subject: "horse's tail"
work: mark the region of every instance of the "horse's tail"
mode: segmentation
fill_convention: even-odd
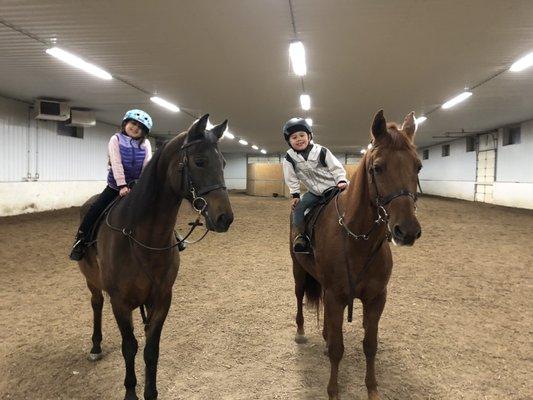
[[[306,298],[306,304],[311,307],[316,309],[318,313],[320,303],[322,299],[322,288],[320,283],[308,273],[305,276],[304,290]]]

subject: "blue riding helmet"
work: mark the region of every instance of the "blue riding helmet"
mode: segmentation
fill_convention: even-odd
[[[153,126],[152,119],[148,113],[139,109],[133,109],[126,112],[123,118],[123,122],[127,120],[134,120],[140,123],[145,127],[146,127],[147,133],[148,131],[149,133]]]

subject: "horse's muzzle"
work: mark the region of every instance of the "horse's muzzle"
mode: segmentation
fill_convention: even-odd
[[[400,246],[404,245],[408,246],[412,246],[417,239],[421,237],[421,228],[417,220],[413,222],[408,224],[395,224],[391,230],[392,238],[395,244]]]
[[[217,217],[215,221],[214,221],[210,218],[208,219],[207,224],[208,229],[219,233],[226,232],[233,221],[233,213],[225,214],[227,213],[222,213]]]

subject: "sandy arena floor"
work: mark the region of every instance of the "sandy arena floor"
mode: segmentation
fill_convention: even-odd
[[[380,325],[377,377],[383,399],[533,399],[532,299],[531,282],[533,275],[533,212],[480,204],[422,197],[418,213],[424,234],[413,248],[393,248],[395,265],[389,288],[388,300]],[[210,234],[205,240],[182,253],[182,263],[174,291],[173,303],[162,336],[158,379],[159,399],[306,399],[325,399],[330,364],[323,352],[323,341],[312,309],[305,312],[309,344],[298,345],[293,342],[295,306],[290,258],[288,251],[288,200],[232,195],[236,220],[227,234]],[[92,318],[90,294],[76,264],[66,258],[78,221],[77,208],[30,215],[0,218],[0,399],[122,399],[124,372],[119,333],[107,300],[104,306],[103,343],[104,358],[95,364],[88,361]],[[339,380],[343,399],[366,399],[360,303],[356,303],[353,324],[345,324],[345,351]],[[137,353],[137,365],[140,395],[144,384],[143,353]],[[139,312],[135,313],[136,331],[141,347],[144,339]]]

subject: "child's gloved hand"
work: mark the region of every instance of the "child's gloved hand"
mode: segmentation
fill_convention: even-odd
[[[292,198],[291,201],[291,208],[293,211],[298,203],[299,203],[300,199],[301,198]]]
[[[348,184],[345,182],[339,182],[337,185],[337,187],[341,189],[342,190],[344,190],[347,186]]]

